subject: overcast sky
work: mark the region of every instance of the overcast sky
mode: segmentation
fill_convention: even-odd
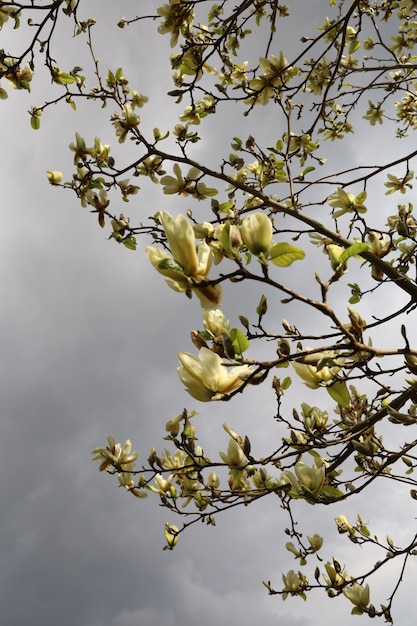
[[[116,482],[98,472],[89,450],[104,443],[108,433],[120,441],[130,437],[145,459],[152,445],[162,450],[165,422],[186,407],[199,409],[197,428],[212,454],[227,447],[227,437],[220,425],[225,421],[242,434],[251,433],[259,446],[273,436],[273,397],[261,402],[254,390],[232,403],[198,407],[182,389],[176,373],[178,351],[192,350],[188,333],[200,323],[199,304],[169,290],[147,261],[141,244],[135,253],[106,240],[95,219],[72,195],[47,186],[45,170],[62,169],[70,177],[72,157],[67,148],[78,129],[90,143],[96,135],[115,146],[116,141],[95,108],[81,107],[78,115],[63,107],[46,112],[39,132],[30,130],[27,108],[42,101],[42,90],[34,85],[33,94],[18,93],[1,102],[2,188],[0,268],[3,297],[0,318],[2,394],[0,452],[1,501],[0,516],[0,603],[5,626],[199,626],[239,624],[243,626],[308,626],[358,623],[344,598],[330,602],[323,596],[303,600],[269,597],[260,581],[268,579],[279,588],[282,573],[299,566],[284,549],[282,530],[286,524],[277,498],[219,517],[216,529],[195,525],[172,552],[162,552],[164,521],[177,522],[152,498],[137,500],[116,487]],[[103,27],[96,44],[104,67],[121,67],[153,104],[141,114],[149,128],[173,124],[161,84],[170,75],[168,38],[152,33],[138,41],[136,29],[109,30],[109,24],[135,14],[136,2],[88,2],[90,12],[79,17],[94,16]],[[403,527],[394,512],[402,509],[409,520],[414,503],[403,494],[377,493],[355,505],[352,513],[370,517],[376,531],[402,537]],[[299,505],[305,533],[331,531],[327,559],[332,557],[337,540],[333,522],[341,507],[319,508]],[[166,198],[156,188],[132,199],[130,213],[147,216],[161,209],[175,210],[176,198]],[[409,595],[416,569],[410,568],[396,605],[398,624],[412,626]],[[225,312],[230,317],[255,310],[256,301],[244,312],[245,298],[236,291],[225,297]],[[225,128],[199,148],[202,157],[217,161],[216,146]],[[76,43],[70,38],[60,42],[61,53],[69,55]],[[305,28],[315,13],[313,5],[299,17]],[[72,56],[68,66],[84,64]],[[251,131],[243,125],[242,137]],[[375,603],[386,598],[378,594]]]

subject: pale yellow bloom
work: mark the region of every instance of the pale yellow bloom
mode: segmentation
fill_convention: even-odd
[[[225,330],[229,330],[230,326],[230,321],[226,319],[224,313],[219,309],[206,309],[203,313],[203,322],[205,330],[209,331],[214,337],[220,336]]]
[[[53,185],[57,185],[62,182],[63,174],[61,171],[47,171],[47,177],[49,182]]]
[[[323,539],[320,535],[316,534],[315,533],[312,537],[308,536],[307,537],[311,547],[314,551],[316,551],[320,550],[323,544]]]
[[[101,471],[106,470],[111,467],[119,467],[131,471],[138,456],[138,452],[132,452],[131,440],[126,440],[123,446],[119,443],[116,443],[113,437],[109,436],[107,439],[108,445],[106,448],[102,447],[92,450],[93,460],[100,460],[101,462],[99,469]]]
[[[120,115],[119,113],[115,113],[112,119],[118,138],[118,143],[124,143],[124,142],[128,135],[129,131],[136,127],[140,122],[140,117],[133,111],[133,107],[129,104],[125,104],[122,109]]]
[[[351,524],[349,524],[348,520],[345,515],[339,515],[335,520],[338,530],[339,533],[344,533],[348,532],[353,528]]]
[[[320,366],[320,361],[328,357],[335,356],[337,355],[326,352],[315,355],[310,355],[304,358],[303,362],[293,361],[292,365],[297,374],[305,383],[309,388],[316,389],[334,379],[340,369],[340,365],[326,366],[328,365]]]
[[[334,563],[328,562],[325,563],[325,567],[327,574],[327,576],[323,574],[324,580],[328,586],[334,587],[338,587],[342,585],[346,582],[347,573],[343,570],[336,569]]]
[[[205,402],[218,398],[239,388],[251,372],[251,368],[247,365],[241,365],[229,368],[225,365],[220,356],[216,354],[207,348],[201,347],[198,357],[188,353],[179,353],[178,357],[180,364],[178,371],[180,378],[189,394],[194,398],[200,401]]]
[[[16,8],[17,7],[9,6],[5,6],[0,8],[0,30],[6,21],[7,22],[11,14],[16,13],[17,13]]]
[[[259,58],[259,64],[264,73],[260,76],[255,77],[249,81],[249,85],[250,91],[254,93],[247,102],[251,102],[253,98],[256,104],[267,105],[270,98],[274,97],[276,91],[278,91],[296,74],[297,70],[288,66],[288,63],[281,50],[279,57],[272,55],[268,58]]]
[[[148,102],[149,98],[148,97],[141,94],[136,91],[132,91],[131,100],[131,104],[132,108],[139,107],[137,108],[141,108],[145,105],[144,104]]]
[[[192,23],[194,12],[193,7],[187,3],[179,0],[171,0],[169,3],[157,8],[157,13],[164,18],[164,22],[158,27],[158,32],[162,34],[171,33],[171,37],[170,42],[172,48],[177,44],[179,35],[183,28],[185,28]]]
[[[155,475],[155,486],[151,485],[149,487],[150,490],[154,492],[162,495],[168,493],[173,496],[175,495],[176,491],[175,487],[171,483],[174,477],[173,473],[166,479],[159,473]]]
[[[204,257],[205,265],[199,262],[196,251],[194,230],[189,220],[184,215],[179,215],[174,219],[167,211],[162,211],[159,215],[160,220],[166,234],[169,247],[174,258],[183,268],[186,276],[207,275],[209,268],[210,258],[208,254]]]
[[[85,141],[77,131],[76,133],[76,142],[69,145],[70,150],[74,152],[74,164],[77,165],[81,161],[85,160],[88,156],[92,156],[94,153],[94,147],[88,148],[86,145]]]
[[[194,231],[190,222],[185,216],[181,215],[174,219],[168,212],[164,211],[159,214],[160,221],[164,229],[172,256],[175,262],[180,265],[185,276],[196,278],[200,280],[206,277],[210,269],[212,261],[212,254],[209,246],[205,241],[201,242],[196,248]],[[172,272],[167,273],[165,269],[162,270],[159,266],[162,259],[169,258],[169,254],[162,250],[157,248],[147,247],[146,250],[151,263],[162,273],[173,278]]]
[[[244,218],[240,226],[240,233],[244,243],[252,254],[257,255],[263,253],[267,253],[273,243],[272,239],[273,233],[271,220],[264,212],[256,212]]]
[[[200,288],[199,283],[208,280],[207,276],[212,264],[213,256],[212,250],[206,241],[201,241],[196,247],[194,230],[190,222],[185,216],[181,215],[174,219],[168,212],[163,211],[158,216],[165,231],[171,254],[164,250],[150,246],[145,248],[148,258],[157,271],[165,276],[168,285],[174,290],[181,293],[192,288],[199,298],[204,309],[218,305],[221,301],[222,290],[220,285],[210,285]]]
[[[327,203],[334,209],[338,208],[340,211],[333,211],[332,215],[335,218],[339,217],[344,214],[350,212],[365,213],[367,209],[363,202],[366,198],[366,192],[363,192],[357,196],[351,193],[347,193],[344,189],[338,187],[337,191],[330,195],[327,199]]]
[[[289,484],[292,490],[298,495],[302,495],[305,489],[306,490],[315,496],[319,495],[324,485],[325,479],[325,468],[324,464],[318,465],[317,464],[310,467],[300,461],[294,465],[295,475],[289,470],[283,470],[280,479],[280,485],[283,486]]]
[[[370,601],[370,589],[368,583],[364,587],[355,581],[352,585],[348,586],[343,589],[343,595],[347,598],[356,606],[362,609],[366,608]]]
[[[164,532],[165,538],[167,542],[167,548],[171,550],[174,548],[178,541],[179,537],[179,530],[177,526],[175,525],[166,523],[165,525]]]
[[[235,439],[230,439],[228,446],[227,453],[219,452],[219,455],[223,461],[225,463],[231,468],[241,468],[245,467],[249,463],[241,447]]]
[[[282,577],[284,585],[284,590],[283,599],[285,600],[288,594],[296,594],[302,591],[305,586],[308,582],[307,578],[300,572],[296,573],[294,570],[290,570],[285,576],[283,573]]]

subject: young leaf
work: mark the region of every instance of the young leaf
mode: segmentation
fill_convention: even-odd
[[[126,237],[123,241],[124,246],[129,249],[132,250],[136,250],[136,238],[132,236],[128,237]]]
[[[351,257],[356,255],[360,255],[361,253],[369,250],[369,246],[365,243],[357,242],[348,247],[344,251],[340,256],[339,260],[340,264],[344,263]]]
[[[232,340],[234,350],[236,355],[240,355],[250,347],[250,343],[245,334],[240,330],[236,328],[232,328],[230,331],[230,337]]]
[[[294,261],[304,259],[305,253],[302,249],[294,246],[288,243],[282,242],[283,243],[278,243],[273,246],[270,251],[270,258],[272,262],[276,265],[280,267],[287,267],[291,265]]]
[[[346,406],[350,403],[350,395],[346,383],[343,381],[337,381],[331,385],[327,387],[327,390],[332,399],[336,401],[339,405]]]

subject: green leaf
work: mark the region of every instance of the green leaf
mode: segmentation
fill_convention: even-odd
[[[203,193],[202,195],[203,195],[206,197],[210,197],[214,196],[218,194],[218,190],[214,188],[206,188]]]
[[[132,250],[136,250],[136,238],[132,236],[128,237],[126,237],[123,241],[124,246],[129,249]]]
[[[245,334],[240,330],[236,328],[232,328],[230,331],[230,337],[232,341],[235,354],[240,355],[250,347],[250,343]]]
[[[230,224],[228,221],[224,226],[224,227],[221,231],[220,235],[219,240],[226,252],[230,252],[232,251],[232,247],[230,235]]]
[[[75,82],[75,77],[65,72],[60,71],[57,76],[56,81],[59,84],[71,84]]]
[[[232,209],[234,208],[234,203],[230,201],[228,201],[220,204],[219,209],[221,213],[227,213]]]
[[[316,168],[313,166],[309,166],[305,168],[302,173],[303,177],[304,177],[309,173],[315,170]]]
[[[356,38],[350,43],[349,48],[349,54],[351,55],[355,53],[360,47],[360,43]]]
[[[343,381],[337,381],[330,386],[326,387],[329,394],[332,398],[334,400],[339,404],[343,406],[347,406],[350,401],[350,395],[346,383]]]
[[[353,244],[344,250],[344,252],[340,255],[339,262],[341,264],[345,263],[351,256],[359,255],[364,252],[369,250],[369,246],[366,243],[358,242]]]
[[[283,392],[284,391],[289,388],[292,382],[292,381],[290,377],[285,377],[281,382],[280,388]]]
[[[282,242],[283,243],[278,243],[273,246],[270,251],[270,258],[272,262],[276,265],[280,267],[286,267],[290,265],[295,261],[304,259],[305,253],[302,249],[294,246],[288,243]]]

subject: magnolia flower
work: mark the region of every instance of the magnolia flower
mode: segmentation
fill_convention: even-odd
[[[164,22],[158,27],[158,32],[162,34],[171,33],[171,37],[170,41],[171,47],[175,46],[178,40],[179,35],[182,29],[187,27],[187,25],[191,23],[194,15],[194,11],[192,6],[188,6],[188,3],[174,1],[157,8],[157,13],[164,18]]]
[[[300,461],[295,464],[294,468],[298,480],[301,486],[311,491],[314,495],[318,495],[324,485],[325,479],[325,468],[324,464],[319,465],[314,465],[310,467]]]
[[[204,240],[196,246],[193,227],[187,218],[181,214],[175,219],[167,212],[163,211],[158,216],[165,231],[171,254],[164,250],[150,246],[145,248],[148,258],[157,271],[165,276],[168,285],[174,290],[180,292],[193,288],[196,294],[200,298],[203,308],[210,308],[221,303],[221,289],[218,285],[199,287],[198,283],[207,280],[207,275],[211,267],[213,256],[209,246]]]
[[[387,238],[385,234],[370,231],[367,236],[367,242],[370,248],[370,251],[380,258],[382,258],[390,251],[391,247],[391,241]],[[384,278],[384,273],[382,269],[374,265],[371,266],[372,269],[371,274],[374,279],[380,281]]]
[[[92,450],[93,460],[101,460],[99,471],[107,470],[110,467],[117,467],[131,471],[138,456],[138,452],[132,452],[131,440],[126,440],[122,447],[120,443],[116,443],[112,436],[107,437],[108,446],[105,448],[101,447]]]
[[[123,144],[128,135],[129,131],[139,125],[140,121],[140,117],[134,112],[132,106],[129,104],[125,104],[122,109],[120,115],[117,113],[115,113],[112,119],[114,128],[116,129],[116,136],[118,136],[118,142]]]
[[[212,470],[209,474],[207,483],[210,488],[213,489],[218,489],[220,485],[220,480],[216,473]]]
[[[333,563],[329,562],[325,562],[325,567],[327,574],[327,576],[323,574],[324,582],[330,587],[339,587],[343,585],[346,581],[347,573],[341,569],[340,565],[336,568],[333,560]]]
[[[102,143],[99,137],[95,137],[93,149],[93,156],[99,164],[108,164],[109,160],[110,145]]]
[[[281,487],[285,485],[290,485],[291,490],[297,495],[302,495],[306,491],[311,493],[315,496],[319,495],[324,485],[325,479],[325,468],[324,464],[319,465],[314,465],[310,467],[300,461],[294,465],[295,475],[290,470],[284,470],[281,475],[279,482]]]
[[[348,520],[345,515],[339,515],[335,520],[337,527],[339,533],[344,533],[349,532],[354,528],[349,524]]]
[[[159,218],[165,232],[172,257],[164,251],[150,246],[146,248],[148,257],[157,270],[166,275],[171,275],[166,273],[164,268],[159,267],[161,258],[172,258],[179,265],[186,276],[202,279],[206,277],[211,266],[212,260],[212,255],[208,244],[205,242],[200,243],[196,250],[194,231],[192,225],[186,217],[181,215],[174,219],[168,212],[164,211],[159,214]]]
[[[338,270],[344,273],[347,271],[347,263],[341,264],[340,259],[345,250],[344,248],[338,245],[334,244],[326,244],[324,251],[328,254],[331,265],[333,272]]]
[[[316,389],[332,380],[340,370],[340,366],[336,365],[330,366],[325,365],[320,368],[320,361],[326,358],[330,358],[337,355],[326,352],[319,355],[310,355],[302,359],[306,362],[293,361],[292,365],[297,374],[305,383],[310,389]]]
[[[249,81],[249,88],[253,93],[252,97],[255,99],[255,103],[264,105],[268,104],[269,99],[273,97],[276,89],[280,88],[293,77],[296,72],[293,68],[288,66],[289,65],[281,50],[279,58],[273,55],[268,58],[259,58],[259,64],[264,73],[260,76],[254,78]]]
[[[148,97],[134,90],[131,95],[131,104],[132,108],[139,107],[137,108],[142,108],[146,102],[150,101]]]
[[[207,348],[201,347],[198,357],[188,353],[179,353],[178,358],[181,365],[177,368],[180,378],[189,394],[194,398],[202,402],[206,402],[232,392],[240,387],[251,372],[251,368],[247,365],[242,365],[236,366],[230,369],[223,362],[220,356],[216,354]]]
[[[0,30],[4,24],[9,18],[13,13],[16,13],[16,8],[13,6],[2,6],[0,9]]]
[[[336,218],[348,212],[366,213],[367,209],[363,202],[366,198],[366,192],[362,192],[357,196],[351,193],[347,193],[344,189],[338,187],[337,191],[332,194],[327,198],[327,202],[331,207],[340,209],[339,211],[333,212],[333,217]]]
[[[247,465],[248,461],[241,447],[235,439],[230,439],[228,445],[227,454],[223,452],[219,452],[219,455],[223,461],[225,463],[231,468],[237,468],[241,469]]]
[[[179,530],[177,526],[175,525],[166,523],[165,525],[164,532],[165,538],[167,542],[167,544],[166,548],[172,550],[175,546],[178,541],[179,537]]]
[[[205,330],[209,332],[215,337],[220,336],[225,330],[229,330],[230,326],[230,321],[226,319],[224,313],[219,309],[206,309],[203,313],[203,322]]]
[[[300,572],[296,573],[294,570],[290,570],[286,575],[282,574],[282,578],[284,585],[284,591],[282,595],[283,600],[287,599],[288,594],[293,595],[301,595],[303,598],[303,590],[308,583],[308,579]]]
[[[273,234],[271,221],[265,213],[261,212],[256,212],[244,218],[240,226],[240,232],[243,241],[251,253],[258,256],[262,253],[267,253],[273,243],[272,238]]]
[[[307,537],[308,540],[310,544],[311,548],[314,552],[320,550],[323,544],[323,539],[320,535],[316,534],[315,533],[312,537],[308,536]]]
[[[53,185],[57,185],[61,183],[63,178],[63,173],[60,171],[47,171],[47,177],[49,182]]]
[[[159,273],[165,276],[167,284],[175,291],[180,292],[184,292],[190,285],[190,280],[184,273],[182,266],[175,261],[169,253],[159,248],[155,248],[151,246],[147,246],[145,250],[148,258],[151,263]]]
[[[366,608],[370,601],[370,589],[368,583],[364,587],[356,582],[355,582],[350,586],[348,586],[343,589],[343,595],[347,598],[357,607],[364,609]]]
[[[155,476],[155,486],[151,485],[149,487],[150,490],[161,495],[167,494],[172,497],[176,497],[176,490],[175,486],[171,484],[175,474],[171,474],[166,480],[159,472]]]
[[[76,142],[69,145],[70,150],[74,152],[74,163],[76,166],[79,161],[83,161],[89,156],[94,156],[94,147],[89,148],[87,147],[84,139],[80,136],[78,132],[76,132]]]
[[[165,231],[169,247],[174,258],[183,268],[186,275],[191,276],[195,276],[198,274],[204,276],[208,273],[210,266],[210,256],[209,249],[199,263],[196,251],[194,230],[189,220],[185,216],[179,215],[175,220],[168,212],[164,211],[159,214],[160,221]]]
[[[131,470],[134,470],[135,462],[123,467],[123,472],[119,472],[117,476],[120,486],[124,488],[138,498],[147,498],[147,493],[139,489],[137,482],[134,478]]]
[[[278,487],[279,483],[277,479],[269,475],[263,467],[257,469],[251,477],[254,485],[258,489],[274,489]]]
[[[405,176],[401,179],[394,175],[390,174],[387,175],[388,181],[384,183],[388,190],[384,195],[388,195],[398,191],[402,194],[405,194],[407,190],[412,188],[411,180],[413,180],[414,175],[414,171],[408,171]]]
[[[164,449],[164,451],[161,456],[161,462],[162,466],[166,469],[177,469],[183,467],[186,463],[187,458],[188,460],[188,455],[182,450],[177,449],[173,456],[169,450]]]

